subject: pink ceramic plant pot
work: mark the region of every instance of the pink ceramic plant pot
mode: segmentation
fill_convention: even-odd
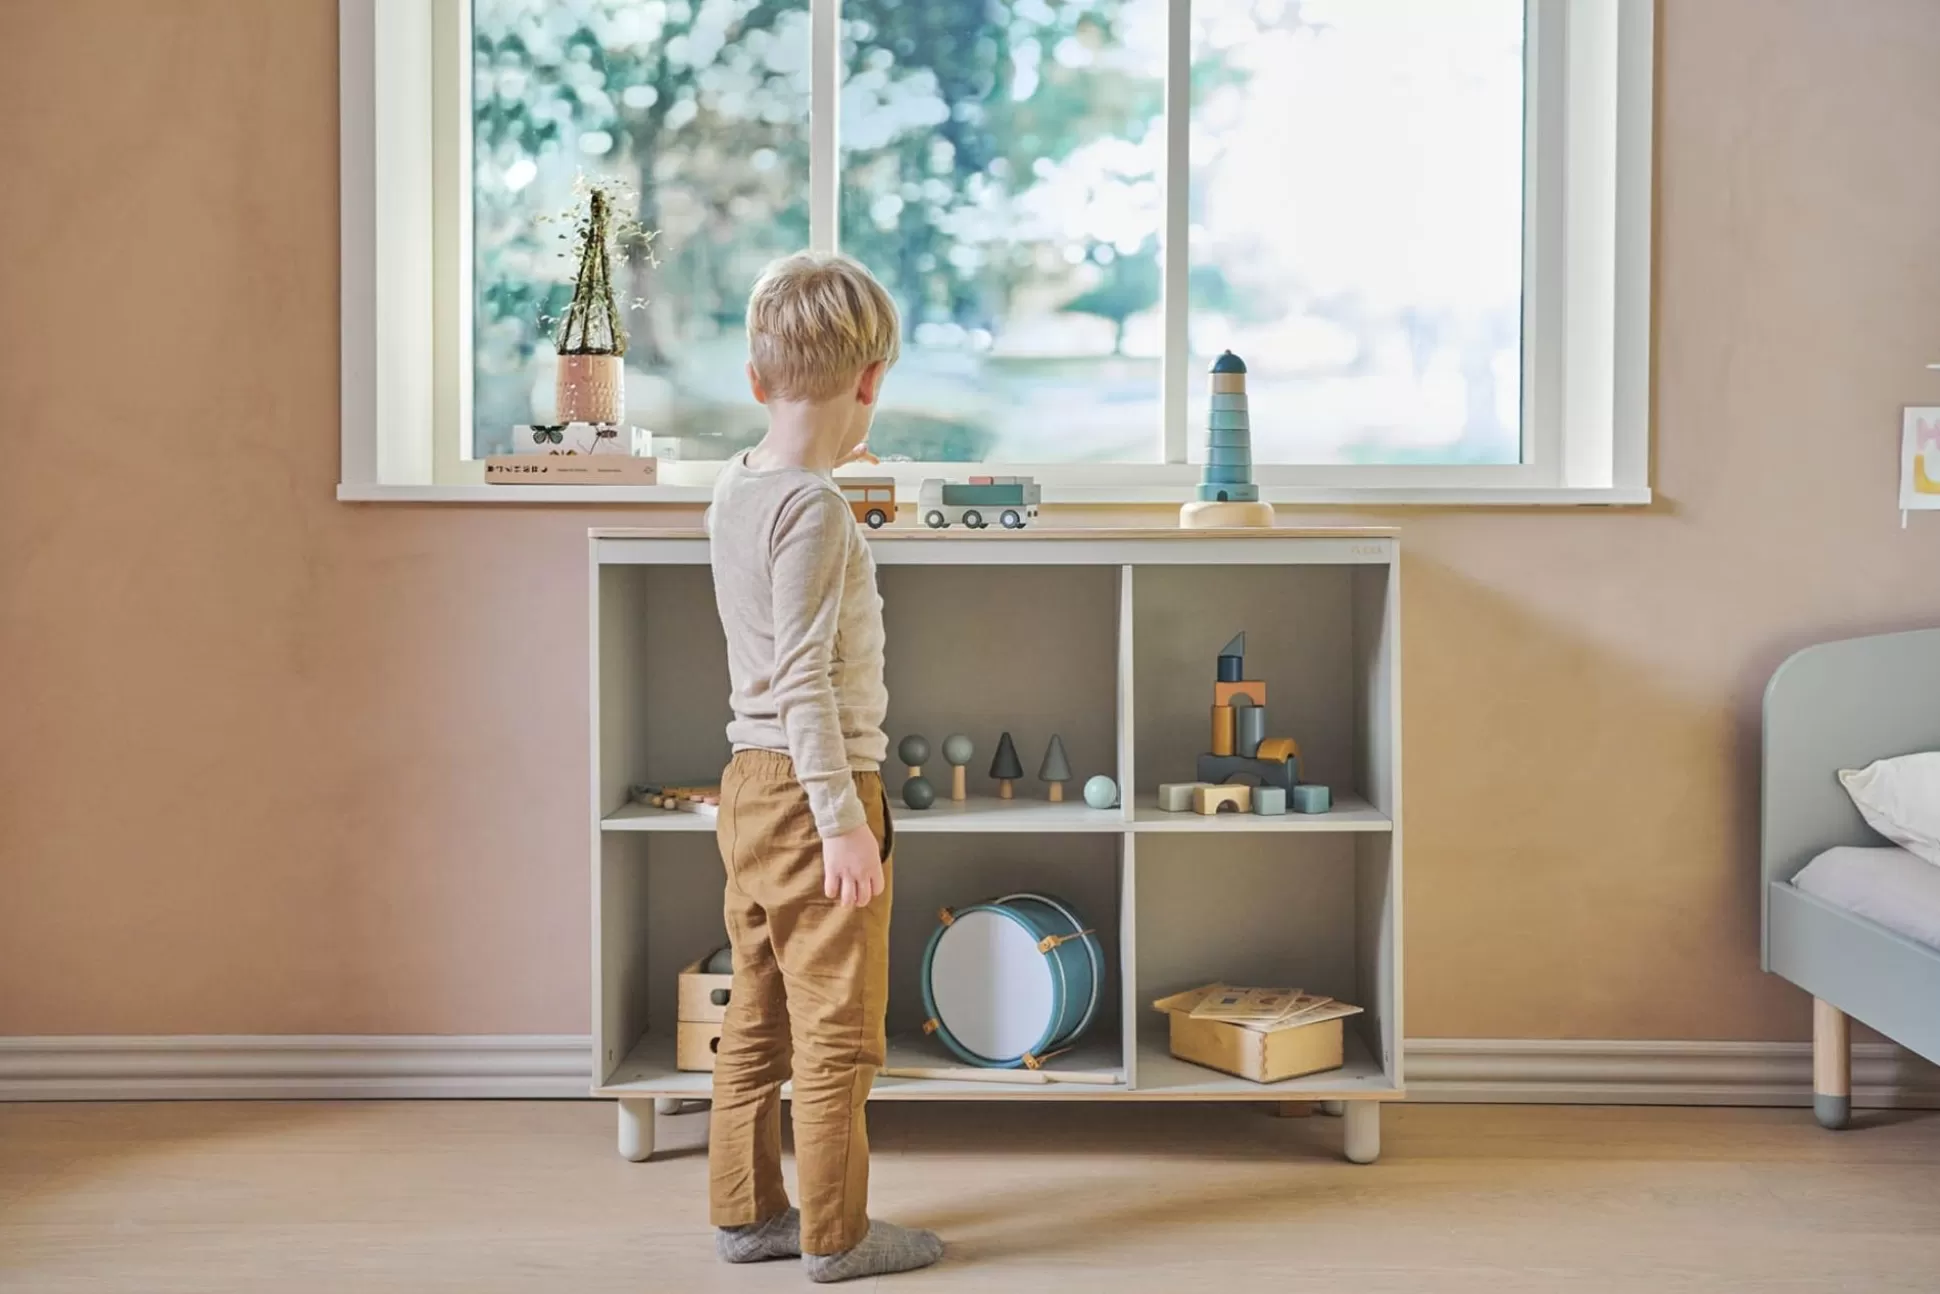
[[[618,424],[624,422],[624,365],[622,356],[612,355],[569,354],[557,356],[555,421],[561,423]]]

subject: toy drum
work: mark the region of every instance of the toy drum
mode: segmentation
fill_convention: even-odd
[[[951,1052],[970,1065],[989,1068],[1032,1068],[1075,1043],[1096,1017],[1103,991],[1104,963],[1101,943],[1064,902],[1041,894],[1014,894],[958,910],[944,909],[923,957],[922,999],[927,1016],[925,1031],[937,1035]]]

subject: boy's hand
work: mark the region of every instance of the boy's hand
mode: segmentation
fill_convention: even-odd
[[[823,841],[824,881],[825,896],[846,906],[863,907],[884,890],[885,884],[878,843],[866,824]]]

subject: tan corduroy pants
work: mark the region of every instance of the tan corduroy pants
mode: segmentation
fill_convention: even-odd
[[[885,890],[864,908],[844,907],[824,896],[821,844],[807,799],[786,754],[746,750],[736,753],[723,779],[717,836],[726,872],[725,918],[733,951],[733,980],[714,1076],[710,1148],[711,1221],[718,1227],[762,1222],[789,1207],[781,1170],[779,1085],[793,1074],[792,1107],[804,1253],[838,1254],[856,1246],[867,1232],[868,1148],[864,1107],[876,1072],[884,1062],[893,833],[880,774],[857,773],[856,786],[884,859]]]

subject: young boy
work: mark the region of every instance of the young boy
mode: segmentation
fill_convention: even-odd
[[[892,834],[880,763],[886,757],[882,608],[870,551],[829,472],[861,456],[885,373],[899,356],[899,320],[892,299],[862,266],[844,257],[802,254],[771,264],[754,289],[747,315],[752,393],[769,411],[769,430],[759,446],[729,461],[719,478],[708,520],[717,603],[727,642],[733,717],[727,731],[734,753],[722,785],[718,840],[727,874],[725,910],[735,974],[715,1070],[710,1145],[711,1214],[722,1258],[734,1263],[802,1255],[810,1280],[832,1282],[927,1267],[943,1252],[936,1235],[869,1219],[865,1101],[884,1056]],[[790,1209],[781,1173],[779,1086],[792,1073],[793,1118],[801,1210]]]

